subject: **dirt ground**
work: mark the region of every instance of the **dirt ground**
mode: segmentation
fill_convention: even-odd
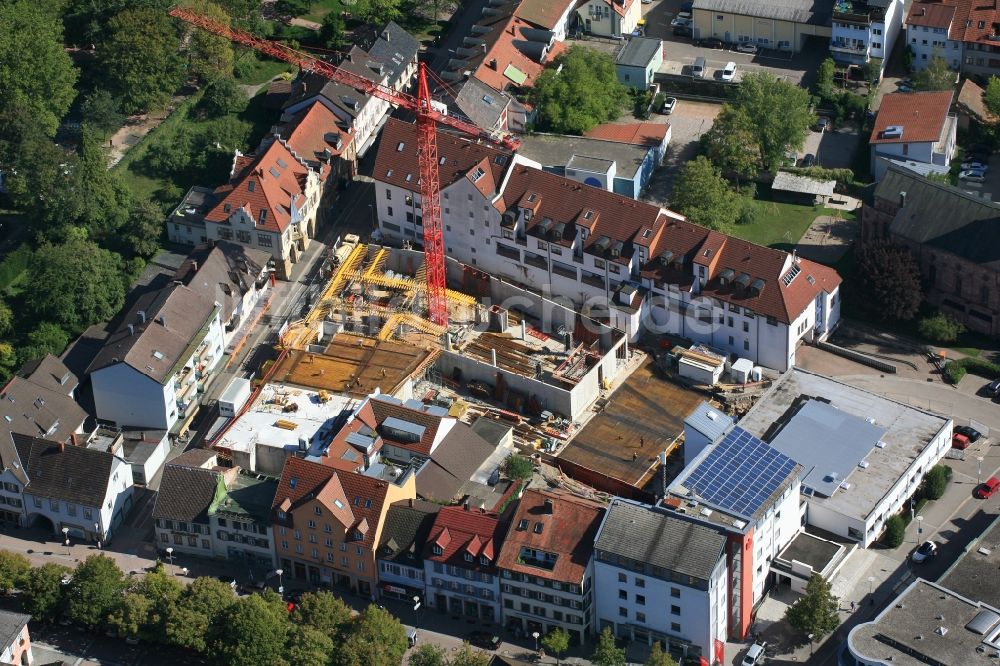
[[[141,142],[144,137],[166,119],[180,103],[187,98],[183,96],[174,96],[171,100],[166,109],[148,114],[129,117],[125,125],[109,139],[109,168],[115,166],[129,149]]]
[[[652,361],[648,358],[612,395],[603,411],[594,416],[561,453],[560,457],[634,485],[638,483],[656,461],[656,457],[683,431],[683,420],[704,397],[700,394],[660,378],[654,371]]]
[[[857,238],[859,227],[858,221],[849,221],[837,216],[823,215],[817,217],[799,240],[796,249],[801,256],[826,265],[833,265],[843,257]]]

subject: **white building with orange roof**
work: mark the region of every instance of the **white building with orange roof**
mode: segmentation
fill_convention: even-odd
[[[585,33],[598,36],[616,38],[629,36],[637,26],[641,16],[641,4],[639,0],[588,0],[577,7],[577,11],[579,26]]]

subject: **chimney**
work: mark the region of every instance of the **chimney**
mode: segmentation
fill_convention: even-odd
[[[198,261],[193,259],[191,263],[192,269],[195,273],[198,269]]]
[[[905,207],[907,194],[905,191],[901,191],[899,195],[899,204],[900,208]]]
[[[492,365],[497,368],[497,356],[496,349],[494,348],[492,349],[491,350],[491,357]]]
[[[62,441],[60,441],[58,447],[59,445],[59,453],[61,454],[65,452],[65,443]]]
[[[482,46],[482,50],[483,54],[486,54],[487,52],[487,46],[484,42],[481,46]]]
[[[466,498],[463,502],[463,508],[466,512],[470,510],[470,502],[468,498]]]
[[[146,313],[143,309],[138,311],[138,316],[141,324],[146,322]]]
[[[165,317],[166,316],[162,315],[157,320],[160,325],[164,327],[166,326],[165,321]]]
[[[547,497],[544,501],[544,513],[551,515],[554,513],[554,507],[553,500]]]
[[[76,433],[71,433],[71,441],[73,446],[77,446],[78,445]]]
[[[411,507],[411,509],[414,505],[414,501],[413,498],[409,498],[408,501],[409,507]]]

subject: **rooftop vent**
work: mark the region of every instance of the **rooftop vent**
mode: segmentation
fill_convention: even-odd
[[[884,441],[880,440],[876,443],[876,447],[882,449],[886,448],[886,444]]]
[[[948,633],[948,628],[943,626],[939,626],[934,632],[943,637],[944,636]]]
[[[839,486],[842,490],[849,490],[851,486],[851,484],[846,481],[842,481]]]
[[[867,469],[869,466],[869,462],[865,460],[863,460],[858,463],[858,467],[862,469]]]

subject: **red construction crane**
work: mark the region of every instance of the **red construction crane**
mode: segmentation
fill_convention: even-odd
[[[462,119],[447,115],[433,108],[425,63],[419,63],[418,90],[415,96],[375,82],[303,52],[291,48],[281,43],[259,38],[188,9],[174,6],[168,14],[197,27],[268,55],[352,88],[363,94],[374,96],[414,112],[417,118],[421,205],[423,213],[424,241],[428,316],[435,323],[448,326],[448,310],[446,290],[445,256],[441,215],[436,132],[437,123],[444,125],[511,150],[516,150],[520,143],[513,135],[495,136],[490,132]]]

